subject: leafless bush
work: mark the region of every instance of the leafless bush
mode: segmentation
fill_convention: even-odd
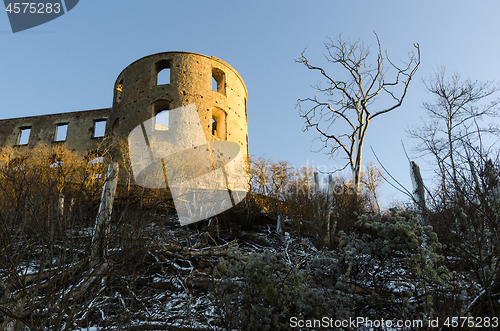
[[[314,167],[304,167],[297,169],[286,161],[275,161],[259,158],[250,160],[250,177],[251,189],[247,200],[252,202],[254,212],[265,212],[276,220],[279,215],[289,220],[289,229],[301,233],[317,234],[326,231],[320,220],[324,218],[326,199],[326,182],[320,184],[320,190],[318,200],[320,207],[320,215],[315,219],[313,209],[313,179]],[[367,169],[361,172],[362,177],[361,188],[358,199],[352,199],[353,190],[352,181],[341,175],[334,176],[333,200],[331,212],[331,224],[338,224],[338,230],[349,231],[356,220],[358,214],[365,212],[375,212],[379,211],[377,187],[382,183],[380,171],[371,163]]]
[[[89,163],[84,157],[59,145],[51,147],[41,145],[22,153],[15,148],[4,148],[0,152],[0,324],[3,329],[23,324],[31,329],[38,327],[60,329],[74,318],[76,300],[67,300],[67,290],[74,288],[82,279],[81,274],[88,254],[88,246],[102,181],[99,175],[103,173],[103,163]]]

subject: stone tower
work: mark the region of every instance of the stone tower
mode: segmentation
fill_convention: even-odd
[[[148,56],[138,60],[131,64],[120,73],[114,85],[113,106],[109,115],[107,134],[119,139],[125,138],[136,126],[164,111],[192,104],[196,105],[202,127],[207,141],[217,141],[226,140],[238,143],[245,158],[248,159],[248,139],[246,106],[247,90],[241,77],[233,68],[226,63],[216,58],[188,52],[166,52]],[[164,76],[164,81],[160,80],[160,76]]]

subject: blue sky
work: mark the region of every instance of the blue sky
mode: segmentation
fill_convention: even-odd
[[[393,112],[375,119],[371,124],[365,143],[364,164],[375,160],[369,146],[373,147],[388,170],[406,187],[410,189],[409,166],[401,146],[402,139],[409,151],[417,142],[407,138],[404,129],[410,124],[417,123],[424,114],[420,104],[431,97],[425,90],[420,78],[428,75],[436,65],[445,65],[449,71],[457,71],[464,77],[480,80],[496,80],[500,72],[499,14],[500,4],[496,1],[289,1],[210,1],[124,0],[82,1],[73,10],[57,19],[29,30],[12,34],[6,13],[0,14],[0,119],[110,107],[112,102],[113,85],[118,74],[133,61],[150,54],[166,51],[190,51],[220,58],[235,68],[245,81],[248,91],[249,150],[252,156],[287,160],[296,166],[313,165],[331,168],[342,164],[342,160],[333,160],[324,154],[311,152],[312,141],[317,135],[312,132],[302,132],[303,122],[295,107],[298,99],[314,95],[315,91],[310,87],[319,81],[320,77],[294,61],[307,46],[306,54],[314,63],[327,66],[321,55],[326,37],[336,38],[340,33],[352,39],[363,38],[367,44],[375,43],[373,31],[377,32],[383,47],[394,61],[404,60],[415,42],[420,44],[422,56],[421,66],[402,107]],[[382,190],[384,201],[401,198],[387,183]],[[424,180],[433,176],[421,159],[415,159],[424,169]]]

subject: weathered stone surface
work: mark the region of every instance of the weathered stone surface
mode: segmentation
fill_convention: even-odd
[[[100,138],[94,138],[93,135],[95,121],[108,119],[111,108],[106,109],[90,110],[30,117],[8,119],[0,121],[0,147],[9,146],[15,146],[20,149],[33,147],[40,143],[51,144],[57,144],[64,143],[71,149],[83,152],[91,151],[96,149]],[[67,136],[65,141],[55,142],[57,124],[68,124]],[[19,141],[21,130],[25,128],[31,128],[28,144],[24,145],[19,145]]]

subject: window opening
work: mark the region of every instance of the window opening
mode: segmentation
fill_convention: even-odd
[[[225,73],[220,69],[216,68],[212,68],[212,88],[213,90],[225,95],[226,94],[226,90]]]
[[[217,136],[218,136],[217,131],[217,122],[215,118],[212,118],[212,135]]]
[[[212,109],[212,135],[221,139],[225,140],[226,138],[226,113],[221,109],[216,107]]]
[[[170,118],[169,117],[169,102],[165,100],[159,100],[153,104],[154,124],[154,129],[160,131],[164,131],[168,130]]]
[[[94,123],[94,132],[93,137],[95,138],[104,137],[105,133],[106,125],[106,119],[102,119],[98,120],[95,120]]]
[[[157,76],[156,85],[161,85],[170,84],[170,61],[168,60],[162,60],[156,63],[156,72]]]
[[[24,128],[20,128],[19,138],[18,141],[18,145],[26,145],[28,144],[31,130],[31,127],[22,127]]]
[[[123,78],[118,84],[116,88],[116,100],[118,103],[121,102],[122,97],[123,83]]]
[[[163,110],[156,114],[155,121],[155,130],[158,130],[163,131],[168,130],[169,124],[169,111],[167,110]]]
[[[67,137],[67,135],[68,123],[62,123],[56,125],[55,140],[56,141],[65,141]]]
[[[216,79],[212,76],[212,90],[214,91],[218,91],[217,84],[217,83]]]

